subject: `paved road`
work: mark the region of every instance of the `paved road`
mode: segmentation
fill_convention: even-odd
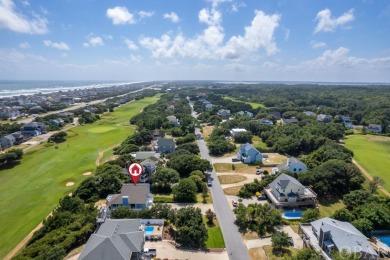
[[[225,195],[219,181],[217,176],[214,170],[211,172],[212,182],[212,187],[210,188],[213,200],[214,208],[217,217],[220,224],[226,247],[230,260],[249,260],[249,257],[247,249],[239,232],[238,233],[238,228],[234,223],[235,217],[233,212],[229,206]],[[204,140],[197,140],[198,144],[202,158],[211,161],[208,149],[205,144]],[[199,134],[201,130],[197,128],[195,131],[195,134]]]
[[[238,227],[234,224],[235,218],[234,214],[231,208],[230,208],[227,200],[215,171],[211,171],[212,185],[210,188],[213,200],[214,210],[221,228],[225,243],[225,246],[230,260],[249,260],[248,250],[238,230]],[[197,141],[200,151],[201,157],[208,160],[212,164],[211,158],[207,147],[203,139]],[[193,108],[193,102],[188,102],[192,109],[192,115],[196,118]],[[200,129],[196,127],[195,131],[195,135],[201,134]],[[187,97],[188,101],[190,99]]]

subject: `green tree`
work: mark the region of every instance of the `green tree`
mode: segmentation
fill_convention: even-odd
[[[355,218],[354,216],[348,209],[344,208],[342,209],[338,209],[340,210],[335,211],[332,217],[333,218],[341,221],[352,222]]]
[[[234,135],[234,141],[237,143],[252,143],[252,133],[247,131],[248,132],[241,132]]]
[[[366,236],[369,237],[371,236],[371,232],[373,229],[373,227],[371,221],[365,218],[359,218],[361,219],[354,220],[352,223],[352,225],[356,227],[359,230]]]
[[[178,145],[177,148],[178,149],[186,150],[193,154],[198,154],[200,151],[198,145],[194,143],[183,143],[185,144]]]
[[[48,140],[48,142],[53,142],[57,143],[64,142],[66,137],[67,137],[67,133],[63,131],[59,131],[61,132],[58,132],[52,135]]]
[[[173,190],[171,188],[173,184],[178,183],[180,179],[180,175],[179,174],[176,170],[168,168],[163,167],[159,167],[156,172],[152,177],[152,188],[153,192],[168,193],[169,193]]]
[[[297,252],[295,256],[287,257],[284,259],[289,260],[320,260],[322,259],[320,255],[314,250],[310,248],[303,248]]]
[[[167,163],[167,167],[174,169],[179,173],[181,177],[186,177],[190,175],[190,173],[196,170],[205,171],[211,170],[212,168],[210,163],[208,160],[202,159],[194,155],[190,154],[183,154],[185,155],[177,156],[171,156],[169,162]]]
[[[383,186],[385,182],[384,181],[384,180],[377,176],[374,176],[372,181],[370,181],[369,186],[369,190],[371,194],[372,194],[376,193],[379,186]]]
[[[345,249],[344,248],[341,252],[334,250],[331,255],[332,255],[332,259],[337,260],[359,260],[360,258],[359,254],[357,253],[350,253]]]
[[[289,238],[288,234],[282,231],[276,231],[271,237],[272,247],[278,252],[279,252],[283,249],[281,248],[289,247]]]
[[[185,207],[178,210],[176,214],[176,219],[175,224],[177,228],[177,235],[176,239],[178,243],[182,246],[187,247],[196,247],[194,248],[203,247],[208,237],[208,233],[205,225],[203,221],[201,210],[199,208],[189,207]]]
[[[127,219],[138,218],[138,214],[137,211],[135,211],[128,207],[119,207],[111,211],[111,213],[110,217],[113,219]]]
[[[173,187],[173,189],[174,201],[179,202],[196,202],[196,199],[197,187],[195,183],[192,179],[188,178],[184,178],[186,179],[181,179],[178,184]]]
[[[301,220],[302,223],[309,223],[316,220],[320,218],[320,213],[318,209],[308,209],[303,212]]]
[[[208,224],[211,225],[213,224],[213,221],[216,216],[216,214],[210,209],[209,208],[206,212],[206,216]]]
[[[369,191],[363,190],[354,190],[356,191],[351,191],[351,192],[345,195],[344,195],[343,199],[344,205],[345,203],[346,208],[352,210],[357,207],[363,205],[371,200],[372,200],[372,196]]]

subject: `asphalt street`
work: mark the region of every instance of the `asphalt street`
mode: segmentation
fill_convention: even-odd
[[[210,187],[211,193],[212,194],[214,210],[218,219],[221,228],[225,243],[225,246],[230,260],[249,260],[248,251],[238,230],[238,227],[234,224],[235,218],[234,214],[229,205],[218,178],[214,170],[211,173],[212,183],[212,187]],[[203,139],[197,141],[200,151],[202,158],[211,161],[208,149]],[[196,128],[195,134],[201,134],[200,129]]]

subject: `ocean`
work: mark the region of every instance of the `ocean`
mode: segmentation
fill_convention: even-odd
[[[61,91],[65,91],[77,89],[94,88],[98,88],[122,85],[135,83],[139,82],[135,82],[127,81],[129,82],[103,81],[29,81],[7,80],[0,80],[0,98],[7,97],[17,96],[22,95],[31,95],[39,93],[49,93]]]

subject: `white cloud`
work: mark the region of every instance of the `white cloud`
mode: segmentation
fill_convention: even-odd
[[[88,37],[88,42],[83,43],[84,48],[85,47],[89,47],[104,46],[104,42],[102,37],[98,36],[93,36],[95,35],[91,34]]]
[[[138,48],[138,46],[132,41],[126,38],[125,39],[125,43],[128,49],[133,50],[137,50]]]
[[[154,15],[154,12],[140,11],[139,10],[138,15],[139,15],[141,19],[151,17]]]
[[[19,44],[19,47],[23,49],[27,49],[31,47],[29,43],[27,42],[23,42]]]
[[[374,58],[370,59],[351,56],[348,55],[349,49],[344,47],[340,47],[335,50],[326,50],[320,57],[310,60],[304,61],[296,65],[286,67],[290,70],[298,71],[323,72],[334,72],[340,74],[347,72],[352,73],[361,73],[369,75],[374,71],[381,70],[390,70],[390,56],[386,57]]]
[[[261,11],[256,11],[255,16],[250,25],[245,28],[245,35],[232,36],[224,45],[224,29],[221,25],[222,17],[221,13],[215,9],[203,9],[198,13],[199,22],[209,25],[202,34],[198,34],[191,38],[187,38],[181,33],[174,37],[167,34],[162,35],[161,38],[153,38],[147,37],[141,38],[140,43],[143,47],[151,51],[152,57],[159,58],[191,57],[201,59],[238,59],[247,54],[255,52],[262,48],[270,55],[275,54],[278,50],[273,38],[275,29],[279,26],[280,15],[267,15]]]
[[[36,34],[44,34],[48,32],[47,26],[48,22],[45,18],[43,18],[36,14],[32,14],[32,17],[28,17],[16,11],[14,2],[11,0],[0,0],[0,30],[3,29],[9,30],[21,33]]]
[[[168,19],[172,21],[174,23],[178,23],[180,20],[179,16],[174,12],[170,12],[172,13],[165,13],[163,16],[164,19]]]
[[[22,1],[23,5],[28,6],[30,6],[30,4],[28,0],[24,0]]]
[[[326,48],[327,46],[327,44],[323,42],[318,42],[314,40],[310,42],[310,44],[313,49]]]
[[[128,11],[126,7],[122,7],[118,6],[116,7],[107,9],[106,14],[107,17],[113,21],[111,22],[115,25],[128,24],[132,24],[136,23],[135,18],[134,20],[134,15]]]
[[[104,60],[104,62],[112,65],[117,65],[126,66],[135,64],[139,64],[142,60],[142,57],[140,56],[131,55],[128,57],[112,59],[108,59]]]
[[[261,68],[268,69],[274,69],[278,67],[279,66],[275,63],[266,61],[266,62],[263,63],[261,67]]]
[[[230,12],[234,13],[238,12],[240,8],[245,7],[246,7],[246,4],[244,3],[233,3],[231,7]]]
[[[45,46],[55,48],[61,50],[69,50],[70,48],[66,43],[62,42],[53,42],[49,40],[44,40],[43,42]]]
[[[331,32],[335,30],[336,28],[354,20],[353,9],[352,9],[338,17],[339,18],[332,18],[331,15],[331,11],[328,9],[324,9],[317,13],[316,19],[318,23],[315,29],[314,33],[317,33],[322,31],[325,32]]]
[[[220,4],[226,2],[231,2],[234,0],[206,0],[206,1],[211,3],[213,8],[215,8]]]

